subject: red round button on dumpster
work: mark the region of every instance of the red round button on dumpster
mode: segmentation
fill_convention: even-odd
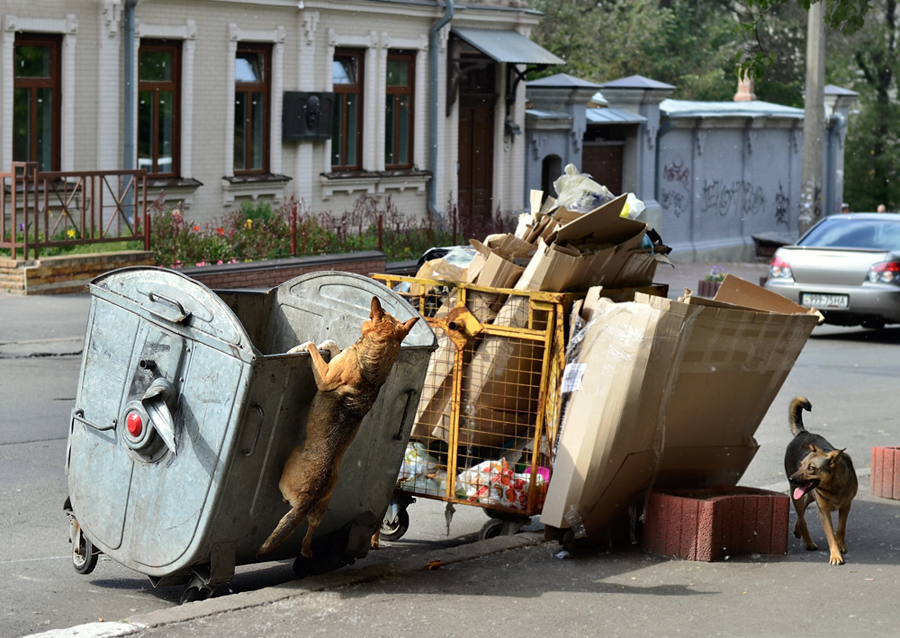
[[[138,437],[142,433],[143,427],[142,417],[136,412],[131,412],[127,417],[126,422],[126,426],[129,433],[132,437]]]

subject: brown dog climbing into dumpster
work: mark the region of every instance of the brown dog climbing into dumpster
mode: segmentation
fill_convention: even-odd
[[[844,563],[843,555],[846,551],[845,531],[852,500],[857,493],[858,481],[851,458],[841,449],[836,449],[822,436],[808,432],[802,423],[802,410],[812,411],[810,402],[805,397],[797,397],[790,403],[789,414],[790,427],[794,436],[787,448],[785,456],[785,470],[792,488],[791,497],[798,516],[793,532],[795,537],[802,539],[807,550],[817,550],[817,546],[810,537],[805,518],[806,507],[815,499],[819,515],[830,550],[830,564],[839,565]],[[838,526],[836,532],[833,527],[832,515],[833,511],[838,511]]]
[[[317,390],[310,407],[306,428],[305,441],[293,450],[285,465],[279,484],[284,501],[292,506],[257,552],[257,557],[268,553],[283,543],[304,520],[308,519],[309,526],[302,543],[301,555],[312,557],[311,543],[314,532],[321,520],[337,482],[339,469],[343,456],[356,435],[362,420],[371,409],[399,353],[401,343],[420,317],[414,317],[405,322],[400,322],[384,311],[377,297],[372,297],[370,318],[362,323],[362,336],[353,345],[340,352],[332,340],[317,346],[310,342],[293,348],[288,352],[309,351]],[[331,362],[326,362],[319,352],[319,347],[331,350]]]

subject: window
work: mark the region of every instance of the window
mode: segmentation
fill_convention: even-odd
[[[385,119],[385,168],[408,168],[412,167],[413,117],[413,98],[414,90],[413,81],[415,74],[415,57],[412,53],[389,53],[387,60],[387,75]]]
[[[271,63],[271,45],[240,43],[236,52],[235,71],[234,150],[234,175],[269,173],[269,118]]]
[[[17,34],[15,40],[13,118],[13,161],[37,162],[40,171],[60,170],[60,123],[61,119],[60,62],[61,37],[31,34]]]
[[[333,64],[333,90],[335,94],[335,101],[333,109],[333,121],[331,150],[332,156],[332,170],[361,170],[362,125],[363,63],[364,52],[344,50],[335,52]]]
[[[141,41],[139,57],[138,129],[138,167],[147,170],[153,177],[174,177],[179,175],[180,169],[178,159],[180,124],[180,43],[161,41]]]

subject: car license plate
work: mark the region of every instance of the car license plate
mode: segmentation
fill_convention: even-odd
[[[845,309],[849,308],[849,296],[840,294],[829,294],[807,293],[802,293],[801,298],[801,304],[805,307],[812,307],[823,310],[828,309]]]

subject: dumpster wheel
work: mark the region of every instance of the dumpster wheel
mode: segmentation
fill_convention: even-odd
[[[90,574],[96,566],[98,561],[99,551],[94,547],[92,543],[84,534],[79,524],[74,516],[70,516],[70,541],[73,546],[73,555],[72,553],[73,566],[76,572],[83,575]]]
[[[380,539],[388,541],[396,541],[403,537],[409,528],[410,522],[409,515],[406,509],[397,509],[394,516],[390,516],[391,509],[389,508],[388,513],[386,513],[380,528]]]
[[[205,600],[211,597],[215,590],[216,589],[208,586],[201,585],[189,584],[183,591],[179,600],[180,604]]]

